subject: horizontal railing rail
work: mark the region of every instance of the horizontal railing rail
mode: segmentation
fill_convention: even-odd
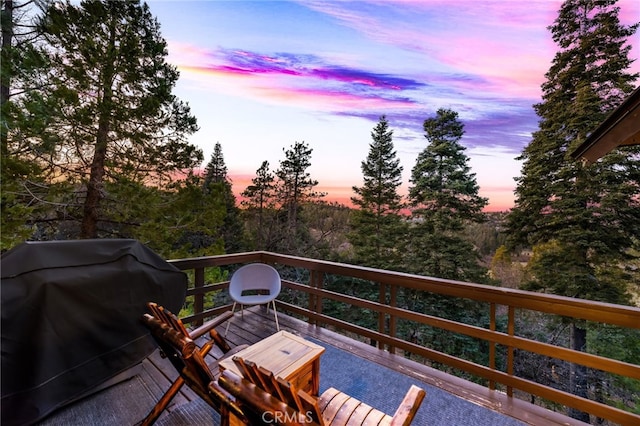
[[[230,304],[205,310],[204,303],[205,295],[226,289],[229,282],[205,284],[205,269],[256,262],[303,269],[308,272],[308,283],[301,283],[283,279],[283,287],[306,294],[306,306],[300,306],[278,300],[279,309],[305,318],[308,322],[322,326],[328,326],[357,335],[391,351],[401,350],[488,380],[491,390],[501,384],[509,397],[517,390],[621,424],[640,424],[640,415],[563,391],[550,386],[517,376],[514,372],[515,351],[520,350],[630,378],[640,380],[640,366],[560,346],[529,339],[515,334],[515,310],[519,309],[635,329],[640,329],[640,308],[477,284],[434,278],[267,252],[246,253],[177,260],[170,261],[176,268],[193,273],[193,287],[189,289],[188,296],[193,297],[193,315],[183,318],[186,323],[200,324],[204,319],[230,309]],[[489,306],[490,318],[489,329],[409,310],[396,306],[398,292],[403,289],[410,289],[485,303]],[[475,338],[486,342],[489,347],[489,365],[482,365],[405,340],[397,336],[397,325],[399,320],[409,321]],[[326,275],[355,278],[378,284],[379,301],[372,301],[324,289]],[[323,301],[334,301],[375,312],[378,317],[378,326],[375,331],[322,313]],[[496,359],[497,344],[506,348],[506,372],[498,369]],[[507,314],[506,332],[497,330],[497,307],[505,307]]]

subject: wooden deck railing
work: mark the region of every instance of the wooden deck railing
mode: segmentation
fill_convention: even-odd
[[[187,323],[199,324],[203,319],[230,309],[230,304],[206,310],[203,303],[205,294],[225,289],[229,282],[205,283],[205,269],[214,267],[243,264],[258,261],[278,266],[293,267],[308,272],[308,282],[304,283],[283,280],[283,287],[308,294],[303,307],[278,300],[278,310],[295,314],[314,324],[333,327],[357,335],[391,351],[398,349],[466,372],[485,379],[490,388],[503,387],[508,396],[513,396],[514,389],[567,407],[571,407],[620,424],[640,424],[640,415],[563,391],[550,386],[517,376],[514,372],[514,352],[520,350],[630,378],[640,381],[640,366],[518,336],[515,332],[516,310],[531,311],[640,330],[640,308],[617,305],[511,289],[446,280],[266,252],[247,253],[177,260],[170,262],[178,268],[193,273],[193,286],[187,294],[193,297],[194,314],[183,319]],[[398,291],[403,288],[474,300],[487,305],[490,313],[489,327],[484,328],[396,307]],[[401,339],[397,335],[396,325],[399,320],[410,321],[461,334],[485,341],[489,348],[489,365],[482,365]],[[377,284],[381,303],[329,291],[323,287],[326,275],[357,278]],[[323,300],[332,300],[376,312],[378,317],[378,328],[374,331],[322,313]],[[506,367],[496,368],[496,347],[506,347]],[[507,314],[506,332],[496,330],[498,308]]]

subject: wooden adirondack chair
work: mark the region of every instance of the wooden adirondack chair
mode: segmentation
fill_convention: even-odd
[[[210,382],[214,381],[214,374],[203,359],[216,344],[221,349],[225,357],[230,356],[248,346],[240,345],[232,349],[227,342],[214,328],[230,318],[233,314],[228,311],[194,330],[189,332],[178,317],[163,307],[151,302],[148,307],[151,314],[145,314],[142,319],[143,323],[150,329],[152,335],[160,347],[162,352],[172,363],[180,375],[153,408],[141,423],[144,426],[153,424],[185,383],[217,411],[222,412],[229,410],[231,402],[227,393],[218,388],[209,389]],[[198,348],[194,341],[209,332],[210,339],[202,347]]]
[[[334,388],[329,388],[319,398],[315,398],[300,390],[295,389],[293,385],[279,378],[275,378],[271,372],[235,356],[233,360],[245,377],[240,377],[228,370],[223,371],[217,383],[236,398],[247,418],[251,419],[255,422],[266,424],[296,425],[334,426],[375,424],[376,425],[410,425],[425,396],[425,391],[413,384],[393,416],[378,410]]]

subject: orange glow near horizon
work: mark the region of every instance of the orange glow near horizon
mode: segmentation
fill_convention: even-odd
[[[500,212],[509,211],[513,206],[514,201],[513,194],[508,188],[491,188],[481,192],[481,196],[489,198],[489,205],[483,210],[486,212]],[[318,185],[314,190],[328,194],[321,199],[326,202],[334,202],[350,208],[355,208],[351,198],[354,194],[351,186],[324,186]],[[245,199],[240,195],[250,184],[254,176],[239,174],[230,176],[233,186],[233,191],[238,203]]]

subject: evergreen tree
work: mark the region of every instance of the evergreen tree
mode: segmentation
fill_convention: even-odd
[[[186,137],[197,130],[196,120],[190,113],[189,107],[171,93],[179,75],[175,67],[166,63],[167,47],[160,34],[158,22],[152,16],[147,5],[133,0],[110,2],[88,0],[76,5],[69,2],[54,2],[48,9],[43,25],[50,47],[51,68],[46,75],[47,88],[41,92],[40,108],[47,108],[48,120],[32,150],[38,160],[50,166],[57,179],[63,178],[83,189],[79,212],[69,211],[69,215],[81,219],[79,237],[87,238],[100,236],[99,223],[108,223],[111,219],[102,214],[110,208],[104,203],[125,204],[137,201],[118,197],[117,193],[106,193],[106,184],[126,180],[164,185],[171,180],[176,171],[193,167],[202,161],[202,152],[186,141]]]
[[[414,224],[411,229],[411,243],[408,267],[411,272],[444,278],[477,282],[485,282],[486,272],[478,265],[478,255],[471,244],[463,237],[464,225],[469,222],[479,222],[483,220],[482,210],[487,204],[487,199],[478,196],[479,187],[468,165],[468,158],[464,153],[465,149],[459,142],[464,133],[464,126],[458,119],[458,113],[448,109],[439,109],[434,117],[424,121],[425,137],[429,144],[418,156],[410,178],[409,196]]]
[[[43,180],[43,168],[29,155],[33,135],[38,135],[46,122],[46,110],[40,110],[38,114],[27,114],[24,105],[28,104],[41,84],[37,77],[40,70],[46,66],[46,59],[42,47],[42,32],[38,30],[36,23],[40,12],[37,2],[2,0],[1,16],[0,85],[0,177],[2,189],[0,196],[1,219],[0,217],[1,240],[0,249],[5,250],[22,241],[33,233],[32,223],[28,218],[49,208],[47,195],[43,190],[46,186]]]
[[[224,242],[224,248],[226,253],[230,253],[239,252],[244,246],[243,240],[244,234],[244,228],[240,216],[240,210],[237,205],[235,196],[232,190],[232,183],[227,174],[227,169],[222,152],[221,144],[219,142],[215,144],[211,159],[205,169],[205,173],[203,185],[203,192],[209,196],[216,196],[222,199],[225,208],[225,212],[223,224],[220,230],[221,236]]]
[[[211,183],[219,183],[228,182],[227,169],[222,152],[221,143],[216,142],[211,158],[205,169],[204,190],[207,191]]]
[[[118,190],[122,195],[131,194],[138,202],[131,206],[139,210],[126,215],[130,217],[145,217],[129,233],[122,236],[139,239],[165,258],[182,258],[217,255],[225,253],[224,229],[226,214],[224,194],[218,190],[206,194],[202,191],[203,177],[191,173],[183,179],[177,180],[163,188],[131,182],[118,181]]]
[[[313,150],[304,142],[296,142],[291,148],[285,150],[285,159],[280,162],[280,166],[276,172],[277,180],[277,197],[280,205],[286,214],[286,223],[283,234],[285,243],[283,250],[287,252],[299,254],[297,251],[307,230],[298,224],[298,214],[301,207],[305,202],[317,200],[326,194],[316,192],[313,188],[318,185],[318,181],[313,179],[307,170],[311,165],[311,155]]]
[[[592,165],[572,161],[570,154],[632,90],[638,75],[627,71],[632,61],[627,57],[631,48],[627,41],[637,30],[638,24],[628,27],[619,24],[617,1],[566,0],[562,5],[557,18],[550,28],[553,38],[559,47],[542,87],[542,102],[534,106],[539,118],[539,128],[519,158],[523,163],[521,176],[517,180],[515,207],[509,216],[507,224],[510,246],[533,246],[535,255],[529,266],[533,276],[528,288],[568,296],[618,303],[627,303],[626,281],[631,279],[618,268],[628,256],[630,248],[640,232],[640,169],[637,161],[638,147],[619,148]],[[583,367],[573,365],[571,375],[570,391],[587,397],[587,383]],[[575,321],[572,325],[572,348],[586,351],[586,324]],[[588,415],[574,410],[572,416],[588,422]]]
[[[245,212],[248,219],[250,229],[250,233],[254,236],[255,245],[257,250],[271,250],[273,223],[275,208],[275,176],[270,172],[268,161],[264,161],[256,172],[256,177],[252,179],[252,184],[247,187],[241,195],[246,199],[242,203],[246,208]]]
[[[410,239],[406,257],[406,268],[408,272],[435,277],[478,283],[487,282],[487,271],[479,265],[479,254],[465,236],[465,224],[483,221],[482,209],[488,201],[478,195],[479,188],[468,164],[468,158],[464,153],[465,148],[459,143],[464,133],[464,126],[458,119],[458,114],[450,109],[439,109],[434,117],[425,119],[424,128],[427,146],[418,156],[410,178],[409,198],[412,214],[412,224],[409,231]],[[464,299],[431,294],[407,289],[404,293],[403,303],[410,309],[469,324],[479,325],[487,323],[487,314],[479,303]],[[430,327],[411,325],[409,329],[401,321],[399,328],[406,338],[445,353],[466,354],[472,362],[486,363],[486,351],[473,339]]]
[[[401,246],[404,239],[403,222],[400,212],[403,206],[401,197],[397,191],[402,182],[402,169],[393,144],[393,132],[389,127],[386,117],[382,116],[371,134],[372,140],[366,160],[361,163],[364,183],[362,187],[353,187],[356,196],[351,198],[355,206],[360,207],[352,213],[352,231],[349,235],[349,239],[354,248],[357,263],[372,267],[384,269],[398,269],[403,251]]]

